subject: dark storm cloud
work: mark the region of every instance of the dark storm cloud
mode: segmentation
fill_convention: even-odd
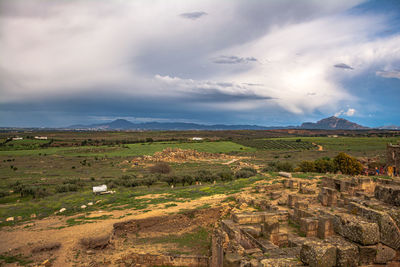
[[[214,59],[213,58],[213,63],[220,64],[237,64],[253,62],[257,62],[257,59],[253,57],[248,57],[246,58],[234,56],[220,56]]]
[[[349,69],[353,70],[354,68],[344,63],[337,63],[339,64],[335,64],[334,67],[337,68],[345,69]]]
[[[222,102],[220,103],[233,102],[250,101],[269,100],[274,99],[274,98],[267,96],[263,96],[252,93],[230,93],[222,92],[216,89],[215,90],[211,89],[207,89],[205,92],[201,93],[192,93],[187,96],[190,101],[198,102],[202,102],[206,103],[210,102],[215,103]]]
[[[24,102],[14,102],[0,105],[0,127],[11,126],[49,126],[64,127],[75,124],[84,124],[93,123],[89,118],[106,116],[111,118],[114,117],[142,117],[159,118],[160,121],[164,120],[175,121],[185,120],[190,121],[197,121],[203,123],[235,123],[235,119],[238,115],[251,114],[251,112],[246,111],[236,114],[215,109],[205,108],[202,104],[213,103],[239,103],[243,101],[259,101],[268,100],[271,98],[254,95],[244,94],[228,94],[222,93],[217,90],[208,90],[208,93],[191,93],[177,98],[171,97],[134,97],[127,95],[117,95],[100,93],[96,95],[84,95],[77,97],[73,97],[62,99],[52,99]],[[268,102],[263,107],[268,107]]]
[[[198,19],[203,16],[208,15],[207,13],[202,11],[197,11],[199,12],[193,12],[183,13],[179,15],[183,18],[195,20]]]

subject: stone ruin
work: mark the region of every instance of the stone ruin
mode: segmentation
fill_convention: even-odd
[[[400,170],[400,144],[397,145],[389,144],[387,146],[387,165],[390,166],[395,167],[397,174]]]
[[[256,191],[264,197],[254,196],[239,200],[239,204],[246,201],[249,206],[254,206],[262,211],[235,214],[229,219],[222,220],[219,227],[213,231],[211,266],[319,266],[323,267],[336,266],[362,266],[374,264],[382,264],[388,266],[400,266],[400,181],[394,180],[363,178],[322,178],[319,183],[292,178],[286,179],[282,183],[260,186]]]

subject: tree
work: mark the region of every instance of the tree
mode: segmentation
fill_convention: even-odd
[[[314,172],[316,171],[315,164],[313,161],[303,161],[299,163],[298,167],[301,172]]]
[[[159,162],[157,163],[151,167],[150,168],[150,172],[152,173],[167,174],[171,172],[171,167],[165,162]]]
[[[143,180],[143,184],[147,186],[148,188],[156,182],[156,179],[152,176],[147,176],[149,177],[145,177]]]
[[[323,158],[315,161],[315,166],[316,172],[321,173],[325,173],[329,172],[332,173],[336,172],[336,167],[334,161],[329,159]]]
[[[344,174],[352,175],[361,174],[363,170],[363,167],[361,163],[355,158],[346,154],[347,153],[340,152],[334,159],[334,163],[337,169],[341,171]]]

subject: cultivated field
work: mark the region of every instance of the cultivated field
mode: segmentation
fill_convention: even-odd
[[[290,164],[292,172],[301,161],[335,157],[340,151],[361,159],[369,159],[378,164],[384,164],[386,144],[400,141],[399,132],[362,131],[358,132],[332,132],[339,137],[328,137],[326,131],[286,131],[164,132],[57,132],[1,133],[0,160],[0,237],[3,242],[0,246],[0,263],[36,264],[48,260],[59,265],[82,265],[90,263],[92,254],[86,252],[92,249],[82,249],[78,244],[80,239],[108,230],[115,223],[130,219],[144,219],[156,216],[169,216],[181,214],[190,222],[199,214],[189,212],[217,208],[223,213],[235,208],[234,196],[251,188],[261,181],[279,182],[277,163]],[[144,244],[157,244],[151,248],[166,253],[191,254],[195,251],[208,256],[209,234],[217,219],[211,216],[208,220],[177,232],[169,232],[169,238],[162,234],[151,235],[151,229],[141,236],[136,236],[137,251],[149,250]],[[62,243],[61,248],[32,254],[29,249],[40,244],[53,241]],[[168,169],[157,168],[158,161],[148,157],[165,150]],[[174,153],[207,153],[201,157],[183,161],[174,160]],[[93,195],[91,187],[106,184],[113,193],[101,195]],[[294,172],[292,176],[304,179],[335,175],[329,174]],[[76,235],[69,243],[63,244],[64,237],[72,233]],[[21,136],[24,140],[6,141],[8,137]],[[197,247],[190,247],[193,239],[202,240]],[[49,140],[34,140],[32,136],[47,136]],[[120,240],[119,248],[125,251],[129,246]],[[191,137],[203,137],[204,141],[191,141]]]

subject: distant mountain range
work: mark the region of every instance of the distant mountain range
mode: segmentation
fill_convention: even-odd
[[[191,123],[171,122],[153,122],[137,123],[133,123],[124,119],[118,119],[111,122],[99,124],[85,125],[74,125],[66,127],[72,129],[81,129],[104,130],[244,130],[242,129],[251,130],[263,130],[278,129],[282,129],[282,127],[267,127],[255,125],[225,125],[221,124],[211,125],[207,125]]]
[[[333,116],[321,120],[315,123],[310,122],[306,122],[299,126],[292,126],[272,127],[253,125],[225,125],[221,124],[211,125],[207,125],[191,123],[171,122],[157,122],[133,123],[124,119],[118,119],[111,122],[88,125],[74,125],[67,127],[68,129],[85,130],[261,130],[284,129],[309,129],[332,130],[356,130],[369,129],[369,128],[344,119]]]
[[[387,130],[400,130],[400,126],[392,125],[388,125],[384,126],[378,127],[378,129]]]

